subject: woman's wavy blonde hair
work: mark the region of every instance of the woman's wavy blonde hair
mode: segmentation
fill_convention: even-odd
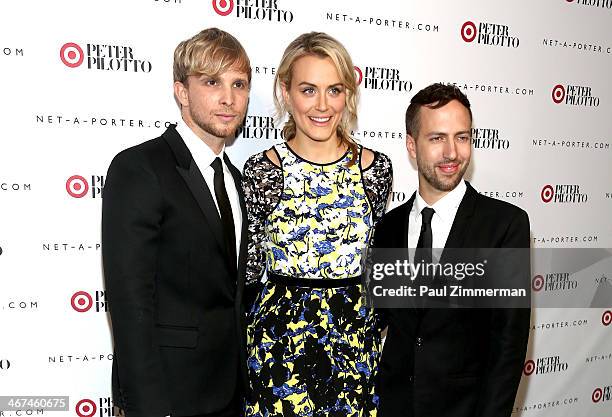
[[[358,157],[357,144],[350,134],[357,122],[357,110],[359,95],[354,67],[350,56],[344,46],[334,38],[323,32],[309,32],[301,35],[289,44],[284,52],[280,63],[277,69],[274,84],[274,91],[273,96],[277,114],[279,120],[289,114],[288,119],[283,128],[283,134],[287,142],[296,136],[296,124],[283,97],[281,85],[285,85],[288,91],[291,85],[293,66],[299,58],[311,55],[323,58],[330,57],[336,68],[346,92],[345,110],[337,127],[337,135],[343,143],[347,145],[353,154],[349,165],[353,165]]]

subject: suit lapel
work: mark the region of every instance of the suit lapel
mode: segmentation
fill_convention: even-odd
[[[449,262],[452,263],[465,262],[465,257],[468,256],[465,250],[458,251],[452,249],[461,249],[465,248],[466,237],[469,232],[469,228],[472,221],[478,195],[477,191],[466,181],[466,191],[457,211],[443,251],[438,262],[443,263]],[[464,303],[458,304],[456,300],[447,296],[446,301],[448,307],[455,306],[460,306],[467,307]]]
[[[414,204],[416,197],[416,190],[411,197],[406,203],[405,212],[403,216],[403,223],[399,229],[402,230],[400,244],[401,242],[401,248],[408,248],[408,241],[409,223],[410,213]]]
[[[238,256],[238,291],[242,291],[245,276],[247,245],[247,231],[248,225],[247,212],[243,190],[241,185],[242,177],[239,170],[233,165],[226,154],[224,156],[224,161],[228,167],[232,175],[237,191],[242,216],[241,229],[240,246]]]
[[[193,160],[188,169],[178,166],[176,167],[179,173],[183,178],[198,204],[205,217],[207,222],[211,229],[215,238],[224,250],[223,253],[227,252],[225,249],[225,243],[221,221],[211,193],[199,169]]]
[[[224,154],[224,161],[228,167],[232,175],[237,191],[242,216],[244,220],[246,219],[246,206],[244,198],[244,194],[241,185],[242,177],[239,171],[231,162],[226,154]],[[247,222],[245,221],[242,221],[241,236],[241,250],[242,248],[242,242],[246,240]],[[242,256],[242,249],[241,254]]]
[[[459,206],[445,245],[445,248],[462,248],[465,241],[466,232],[472,218],[474,212],[476,200],[478,194],[476,190],[466,181],[467,188],[464,196]]]
[[[401,230],[401,236],[397,241],[401,244],[400,248],[406,248],[406,255],[410,261],[413,261],[414,251],[415,248],[409,248],[408,240],[410,221],[410,214],[416,199],[417,190],[412,195],[410,199],[405,204],[404,212],[402,218],[402,224],[400,226],[399,230]],[[404,317],[404,319],[408,319],[415,313],[417,318],[421,318],[424,312],[423,302],[420,298],[419,300],[410,297],[409,303],[410,309],[405,311],[400,316]],[[409,324],[403,323],[404,326]],[[407,316],[406,313],[410,313]]]
[[[173,126],[171,126],[164,132],[163,136],[173,152],[177,161],[177,170],[187,185],[201,210],[216,240],[226,253],[221,221],[216,207],[210,191],[203,176],[192,157],[192,156],[184,142]]]

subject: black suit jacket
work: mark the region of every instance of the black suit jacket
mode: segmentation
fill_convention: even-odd
[[[115,404],[124,409],[127,417],[184,416],[214,412],[227,406],[246,377],[244,327],[244,310],[241,302],[244,283],[246,236],[246,221],[243,221],[238,267],[230,261],[224,241],[221,221],[211,194],[187,147],[172,125],[159,137],[123,151],[116,156],[109,167],[103,196],[102,235],[104,275],[114,337],[113,396]],[[246,213],[240,181],[240,172],[226,159],[239,193],[242,213]]]
[[[380,363],[378,390],[380,398],[380,417],[412,416],[417,417],[510,417],[523,366],[528,340],[530,317],[530,309],[447,309],[398,309],[380,310],[388,321],[388,331]],[[530,228],[527,214],[517,206],[481,195],[467,182],[467,190],[459,207],[446,243],[446,248],[530,248]],[[415,198],[414,194],[409,201],[386,214],[376,228],[374,242],[377,248],[407,248],[409,215]],[[525,279],[529,280],[528,270]]]

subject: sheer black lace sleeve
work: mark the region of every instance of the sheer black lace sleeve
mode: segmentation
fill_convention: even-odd
[[[252,156],[246,161],[243,174],[242,185],[245,195],[245,200],[247,212],[248,229],[247,236],[247,249],[246,284],[248,288],[259,283],[265,270],[266,264],[264,242],[264,228],[267,217],[278,203],[283,188],[283,177],[281,168],[277,166],[266,156],[264,151]]]
[[[374,222],[375,225],[380,219],[384,215],[391,190],[393,174],[391,160],[387,155],[379,152],[373,151],[375,155],[372,164],[363,170],[363,180],[366,192],[372,205]]]

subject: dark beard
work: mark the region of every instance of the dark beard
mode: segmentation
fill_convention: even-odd
[[[435,169],[435,165],[429,166],[424,163],[417,157],[417,164],[418,170],[423,176],[428,183],[434,188],[439,191],[445,192],[452,191],[459,183],[462,179],[469,165],[469,163],[464,166],[456,175],[451,182],[445,182],[440,180],[436,175]]]

